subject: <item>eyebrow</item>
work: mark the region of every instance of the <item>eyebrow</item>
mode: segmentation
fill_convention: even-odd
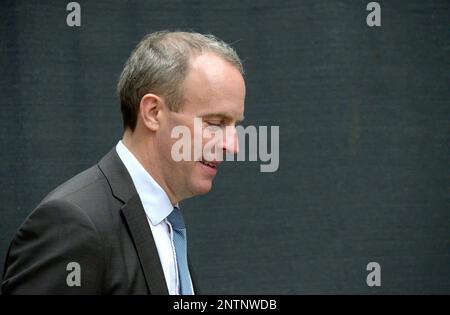
[[[202,115],[200,115],[200,117],[205,118],[220,118],[224,120],[230,121],[234,120],[232,119],[234,118],[225,113],[206,113]],[[240,118],[236,119],[236,122],[241,122],[246,118],[243,116]]]

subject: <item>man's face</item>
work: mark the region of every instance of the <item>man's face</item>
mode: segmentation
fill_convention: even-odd
[[[237,153],[238,147],[235,124],[243,119],[244,115],[245,83],[238,69],[212,53],[206,53],[193,58],[190,70],[183,85],[183,91],[184,101],[180,112],[165,111],[158,136],[158,142],[164,160],[160,162],[165,183],[171,194],[175,196],[180,200],[193,196],[209,192],[220,163],[226,152]],[[171,137],[172,129],[178,126],[186,126],[190,131],[191,139],[190,143],[192,155],[190,161],[175,161],[171,155],[173,144],[178,140]],[[194,137],[201,140],[202,153],[205,147],[210,148],[212,143],[216,153],[213,159],[202,154],[194,161]],[[220,129],[224,136],[223,142],[219,137],[205,136],[204,129],[211,130]],[[202,118],[201,128],[194,128],[194,118]],[[212,161],[213,167],[206,165],[205,161]]]

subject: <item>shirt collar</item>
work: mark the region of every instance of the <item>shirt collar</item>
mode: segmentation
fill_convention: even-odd
[[[149,218],[152,225],[157,225],[171,213],[174,207],[171,203],[169,198],[165,191],[161,187],[145,169],[128,148],[120,140],[116,146],[117,153],[124,164],[131,177],[137,192],[140,198],[148,219]],[[174,206],[179,207],[178,203]]]

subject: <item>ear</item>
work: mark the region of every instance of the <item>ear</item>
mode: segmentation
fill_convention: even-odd
[[[160,123],[161,111],[163,107],[163,99],[155,94],[148,93],[144,95],[141,99],[139,107],[139,111],[142,122],[144,126],[153,131],[156,131],[159,127]]]

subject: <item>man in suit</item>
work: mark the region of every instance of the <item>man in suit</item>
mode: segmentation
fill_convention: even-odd
[[[125,64],[118,86],[124,128],[123,139],[95,165],[67,181],[47,195],[19,228],[11,244],[7,255],[1,288],[3,294],[191,294],[198,293],[186,253],[186,231],[180,210],[179,202],[192,196],[204,194],[209,191],[224,153],[236,154],[238,148],[235,124],[243,119],[244,109],[245,86],[241,61],[233,49],[225,43],[212,36],[195,33],[163,31],[149,34],[138,44]],[[216,152],[221,152],[210,159],[202,155],[186,160],[174,159],[172,149],[177,140],[171,136],[175,127],[182,126],[190,131],[190,146],[194,147],[194,137],[199,136],[199,130],[193,125],[201,118],[201,131],[211,128],[217,131],[226,129],[227,138],[212,138],[210,133],[201,133],[201,146],[212,142]]]

